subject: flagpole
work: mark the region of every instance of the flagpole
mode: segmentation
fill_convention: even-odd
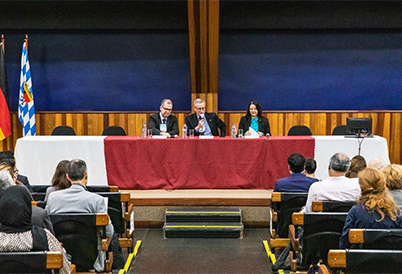
[[[28,36],[26,33],[25,42],[27,51],[28,53]]]

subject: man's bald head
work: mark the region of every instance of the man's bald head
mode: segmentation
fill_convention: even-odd
[[[368,167],[377,169],[379,170],[386,166],[387,166],[387,164],[384,159],[380,158],[375,158],[373,159],[369,162]]]
[[[342,153],[335,153],[330,159],[329,168],[337,172],[345,173],[348,171],[350,164],[350,160],[348,156],[346,154]]]

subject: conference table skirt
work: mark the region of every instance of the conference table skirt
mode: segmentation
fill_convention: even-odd
[[[272,189],[277,179],[289,175],[287,157],[292,153],[300,153],[307,157],[314,157],[318,162],[317,178],[325,179],[328,175],[327,170],[329,157],[336,152],[343,152],[352,157],[358,153],[358,140],[354,138],[349,138],[330,136],[291,136],[249,139],[236,139],[215,137],[214,139],[143,139],[138,137],[120,136],[36,136],[17,139],[15,151],[17,166],[21,174],[28,176],[31,184],[50,184],[56,166],[59,161],[66,159],[80,158],[86,161],[88,166],[88,185],[117,185],[121,189]],[[380,156],[389,162],[387,144],[385,138],[377,137],[363,140],[361,152],[367,161]]]

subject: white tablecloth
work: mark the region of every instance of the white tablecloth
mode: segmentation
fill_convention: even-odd
[[[107,179],[104,150],[104,141],[105,136],[32,136],[18,139],[15,148],[15,155],[17,162],[17,167],[20,173],[28,177],[31,185],[50,184],[56,167],[59,161],[79,158],[86,161],[88,168],[88,185],[107,185]],[[350,138],[346,138],[342,136],[313,136],[315,139],[315,157],[318,167],[316,173],[316,178],[325,179],[328,177],[328,165],[330,157],[337,152],[342,152],[346,154],[351,158],[358,154],[359,142],[363,139]],[[389,164],[388,148],[386,139],[381,137],[376,136],[373,138],[368,138],[364,139],[361,145],[361,155],[366,158],[367,163],[374,158],[381,157]]]

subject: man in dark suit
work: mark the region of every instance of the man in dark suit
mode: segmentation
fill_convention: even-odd
[[[185,122],[189,131],[190,129],[194,129],[194,135],[197,136],[201,135],[212,136],[216,136],[225,137],[226,131],[226,126],[224,122],[214,113],[205,113],[205,101],[199,98],[194,101],[194,107],[195,113],[190,115],[186,117]],[[218,129],[220,130],[220,135],[218,130]]]
[[[274,188],[274,192],[308,192],[311,184],[318,181],[318,179],[309,177],[302,173],[304,170],[305,163],[305,159],[302,155],[298,153],[294,153],[289,156],[287,160],[288,162],[288,167],[290,176],[284,178],[278,179],[276,183]]]
[[[173,106],[172,101],[168,99],[164,99],[161,103],[160,112],[154,114],[150,116],[148,124],[148,128],[152,130],[152,135],[160,135],[164,136],[171,137],[179,136],[179,131],[177,118],[171,114]]]

